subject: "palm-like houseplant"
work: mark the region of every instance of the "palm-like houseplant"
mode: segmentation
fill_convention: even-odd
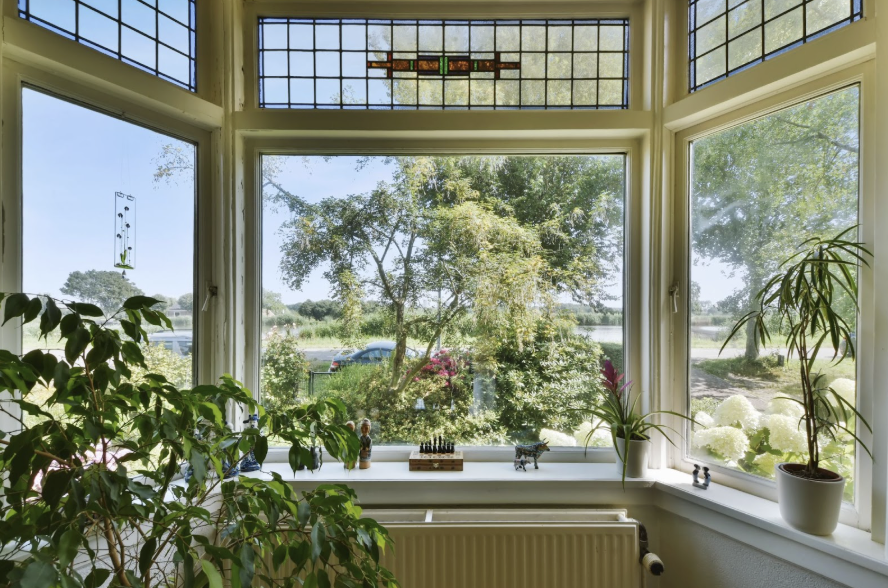
[[[869,266],[865,257],[872,255],[861,243],[848,240],[846,235],[858,229],[855,225],[832,238],[813,237],[800,244],[799,251],[784,261],[779,270],[755,296],[760,306],[737,321],[721,349],[752,320],[760,343],[764,346],[771,338],[769,323],[772,316],[777,320],[778,329],[784,333],[788,356],[798,358],[801,393],[799,398],[781,397],[800,405],[802,413],[799,423],[806,436],[808,459],[806,464],[779,464],[777,468],[778,496],[782,515],[790,524],[804,531],[817,534],[830,534],[837,526],[845,480],[836,473],[821,468],[820,440],[834,439],[841,433],[849,434],[871,456],[870,451],[857,435],[853,423],[858,419],[871,431],[870,426],[852,403],[829,385],[825,376],[816,369],[815,364],[821,352],[828,349],[834,364],[856,356],[855,333],[858,308],[857,270],[860,265]],[[848,317],[843,312],[843,305],[854,309]]]
[[[299,495],[280,475],[230,477],[252,448],[259,463],[266,459],[270,434],[290,445],[289,462],[293,468],[312,463],[309,448],[314,437],[323,442],[329,454],[349,462],[356,461],[360,442],[347,426],[344,407],[336,401],[318,401],[275,414],[265,414],[246,389],[227,375],[217,384],[181,390],[147,368],[140,344],[147,341],[146,324],[172,328],[167,317],[151,308],[159,301],[141,296],[128,299],[111,320],[94,305],[19,294],[2,295],[5,322],[22,317],[24,324],[39,319],[40,336],[60,335],[60,351],[33,350],[21,357],[0,349],[0,392],[10,393],[21,414],[2,404],[0,410],[18,423],[18,432],[0,434],[0,471],[4,481],[0,494],[0,586],[8,588],[98,588],[103,585],[143,588],[158,586],[297,586],[396,586],[390,573],[379,565],[380,552],[390,543],[385,528],[362,516],[352,489],[329,484]],[[223,417],[234,403],[260,414],[260,427],[234,432]],[[182,480],[183,463],[190,465],[191,475]],[[49,391],[48,401],[36,399]],[[278,570],[287,561],[288,571]]]
[[[654,421],[653,417],[662,414],[667,414],[686,419],[685,415],[670,411],[655,411],[648,413],[635,412],[640,398],[631,394],[631,382],[623,382],[625,375],[617,372],[610,360],[606,360],[601,373],[602,377],[601,382],[605,392],[599,402],[583,412],[591,418],[593,425],[585,438],[584,443],[587,448],[595,432],[601,428],[607,429],[611,435],[617,457],[617,467],[624,485],[626,477],[643,477],[646,473],[646,467],[652,430],[660,432],[670,443],[675,444],[666,433],[666,429],[674,431],[671,427]]]

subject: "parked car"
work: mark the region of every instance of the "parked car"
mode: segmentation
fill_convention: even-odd
[[[346,365],[355,364],[380,364],[389,359],[394,351],[396,343],[392,341],[379,341],[368,344],[364,349],[358,351],[348,350],[344,350],[334,356],[330,368],[330,372],[337,371]],[[414,358],[418,356],[418,352],[407,347],[406,354],[406,358]]]
[[[191,331],[161,331],[148,334],[148,342],[152,345],[163,345],[164,348],[184,357],[191,354],[193,338]]]

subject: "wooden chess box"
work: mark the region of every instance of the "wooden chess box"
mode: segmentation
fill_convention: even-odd
[[[416,449],[410,454],[409,461],[409,471],[463,471],[463,452],[458,450],[451,453],[421,453]]]

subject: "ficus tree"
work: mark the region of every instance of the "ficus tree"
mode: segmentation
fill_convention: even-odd
[[[0,349],[0,391],[12,397],[0,409],[18,424],[18,431],[2,432],[0,462],[4,482],[0,507],[0,585],[18,588],[122,586],[136,588],[207,585],[212,588],[252,586],[395,586],[393,576],[377,562],[390,541],[384,528],[362,515],[353,491],[342,485],[326,485],[300,495],[276,473],[257,477],[229,477],[252,447],[259,462],[266,461],[269,434],[289,444],[288,461],[293,468],[314,463],[308,448],[321,443],[332,457],[354,463],[360,447],[356,435],[345,426],[345,408],[336,400],[324,400],[275,413],[258,408],[250,393],[228,375],[215,384],[184,389],[149,371],[144,360],[145,325],[171,327],[169,319],[152,308],[158,300],[141,296],[130,298],[109,317],[93,304],[17,294],[1,294],[4,321],[39,321],[39,331],[49,344],[58,341],[59,350],[34,350],[21,357]],[[260,428],[235,432],[224,420],[226,408],[235,402],[260,415]],[[30,394],[37,386],[53,390],[43,406],[30,401]],[[296,573],[274,573],[288,559]],[[186,465],[191,475],[180,476]]]

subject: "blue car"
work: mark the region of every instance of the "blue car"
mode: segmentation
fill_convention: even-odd
[[[392,341],[379,341],[368,344],[363,350],[353,351],[349,350],[341,352],[334,357],[331,363],[330,372],[335,372],[347,365],[354,364],[379,364],[389,360],[395,349],[396,343]],[[407,347],[406,354],[406,358],[414,358],[418,356],[417,352]]]

